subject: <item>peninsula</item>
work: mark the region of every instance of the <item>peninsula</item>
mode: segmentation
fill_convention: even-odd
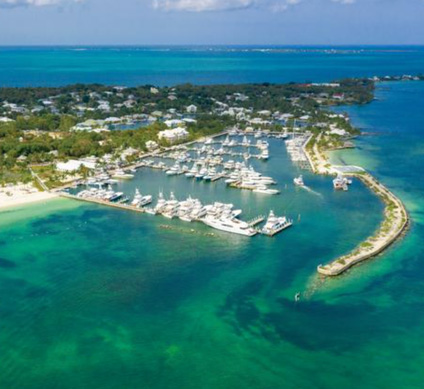
[[[370,237],[349,254],[345,255],[326,265],[319,265],[317,270],[321,275],[328,276],[338,276],[353,266],[368,259],[372,258],[378,255],[398,239],[408,226],[409,222],[409,216],[401,200],[397,197],[373,176],[362,169],[358,167],[351,167],[351,171],[344,169],[345,174],[359,179],[377,195],[382,200],[385,205],[384,216],[384,220],[374,235]],[[338,167],[333,165],[328,161],[325,148],[329,149],[329,145],[324,138],[326,136],[321,133],[315,136],[311,136],[305,147],[305,151],[311,164],[313,172],[317,174],[330,175],[335,175],[340,174]]]

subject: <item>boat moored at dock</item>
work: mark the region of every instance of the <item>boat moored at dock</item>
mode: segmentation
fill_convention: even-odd
[[[287,219],[285,216],[281,217],[279,217],[275,216],[274,212],[272,211],[271,210],[265,225],[264,226],[261,231],[262,234],[270,236],[273,236],[287,228],[289,228],[293,224],[291,220]]]

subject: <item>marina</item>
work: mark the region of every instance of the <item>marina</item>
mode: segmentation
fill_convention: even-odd
[[[190,182],[190,187],[211,188],[217,187],[226,192],[230,187],[249,191],[256,197],[281,194],[278,183],[273,177],[262,174],[258,169],[264,167],[273,156],[268,152],[271,142],[279,153],[284,153],[287,135],[277,136],[260,132],[257,134],[241,135],[237,132],[228,131],[228,133],[189,144],[176,147],[175,149],[144,158],[134,167],[119,167],[111,171],[103,170],[83,182],[66,190],[64,196],[121,209],[161,216],[168,219],[178,219],[184,222],[200,222],[211,228],[229,233],[252,237],[258,234],[274,236],[293,224],[286,216],[276,217],[272,211],[266,210],[269,218],[248,213],[249,221],[243,221],[239,217],[244,210],[234,208],[234,204],[218,202],[215,197],[211,202],[204,203],[190,193],[186,200],[180,201],[173,192],[172,183],[176,180]],[[170,195],[165,199],[164,191],[159,189],[164,185],[158,185],[153,192],[160,193],[156,198],[151,194],[141,194],[139,187],[131,185],[133,181],[140,182],[141,187],[146,186],[143,178],[148,171],[158,172],[165,181],[169,181]],[[239,152],[240,148],[248,151]],[[251,157],[255,162],[250,162]]]
[[[167,219],[177,219],[183,222],[200,222],[213,229],[228,233],[251,237],[260,234],[272,237],[294,225],[288,214],[297,215],[296,210],[288,207],[283,210],[283,216],[276,216],[271,209],[260,210],[269,217],[259,216],[251,211],[252,201],[262,202],[261,198],[284,198],[288,188],[294,189],[298,187],[306,188],[311,193],[317,193],[305,186],[303,174],[293,177],[292,169],[299,169],[304,173],[314,169],[310,164],[310,157],[304,148],[311,138],[310,133],[300,134],[272,134],[259,131],[253,134],[244,134],[234,129],[216,136],[173,147],[164,151],[145,156],[135,165],[101,170],[91,177],[66,190],[65,196],[122,209],[161,216]],[[219,202],[220,198],[227,198],[230,188],[250,192],[254,197],[239,208],[235,208],[233,203]],[[288,173],[292,178],[285,176],[282,181],[275,179],[266,168],[273,159],[279,160],[283,155]],[[333,189],[346,191],[353,182],[340,174],[333,181]],[[185,200],[178,200],[174,188],[182,185],[186,188]],[[200,190],[212,193],[217,192],[217,196],[208,196],[204,200],[202,195],[195,195]],[[243,212],[249,221],[243,221],[239,217]],[[233,194],[235,203],[239,202],[240,196]],[[251,212],[243,211],[247,206]],[[153,193],[159,193],[155,200]],[[143,195],[138,189],[143,187]],[[164,193],[170,193],[166,199]],[[150,176],[155,179],[145,178]]]

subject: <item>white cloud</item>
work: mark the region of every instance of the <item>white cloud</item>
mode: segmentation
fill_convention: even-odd
[[[11,7],[26,6],[43,6],[58,5],[68,3],[70,3],[81,2],[85,0],[0,0],[0,7],[8,7],[13,8]]]
[[[256,0],[153,0],[153,6],[155,9],[159,9],[167,11],[180,11],[197,12],[216,11],[233,10],[244,9],[252,7],[256,2]]]
[[[343,4],[353,4],[357,1],[355,0],[332,0],[333,2]]]
[[[300,3],[303,0],[153,0],[153,7],[160,10],[169,11],[203,12],[240,10],[251,8],[263,8],[270,9],[274,11],[281,11],[285,10],[290,6]]]
[[[251,8],[258,8],[267,9],[276,12],[282,12],[303,2],[310,1],[308,0],[153,0],[153,7],[158,10],[169,11],[198,12],[228,11],[237,10],[241,10]],[[324,1],[330,1],[341,4],[354,4],[357,0],[321,0]]]

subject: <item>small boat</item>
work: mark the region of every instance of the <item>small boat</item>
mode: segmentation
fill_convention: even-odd
[[[336,190],[339,190],[348,191],[348,179],[339,174],[336,179],[333,180],[333,185]]]
[[[298,176],[300,177],[294,178],[294,180],[293,180],[295,185],[298,186],[305,186],[303,179],[303,176],[302,175]]]

